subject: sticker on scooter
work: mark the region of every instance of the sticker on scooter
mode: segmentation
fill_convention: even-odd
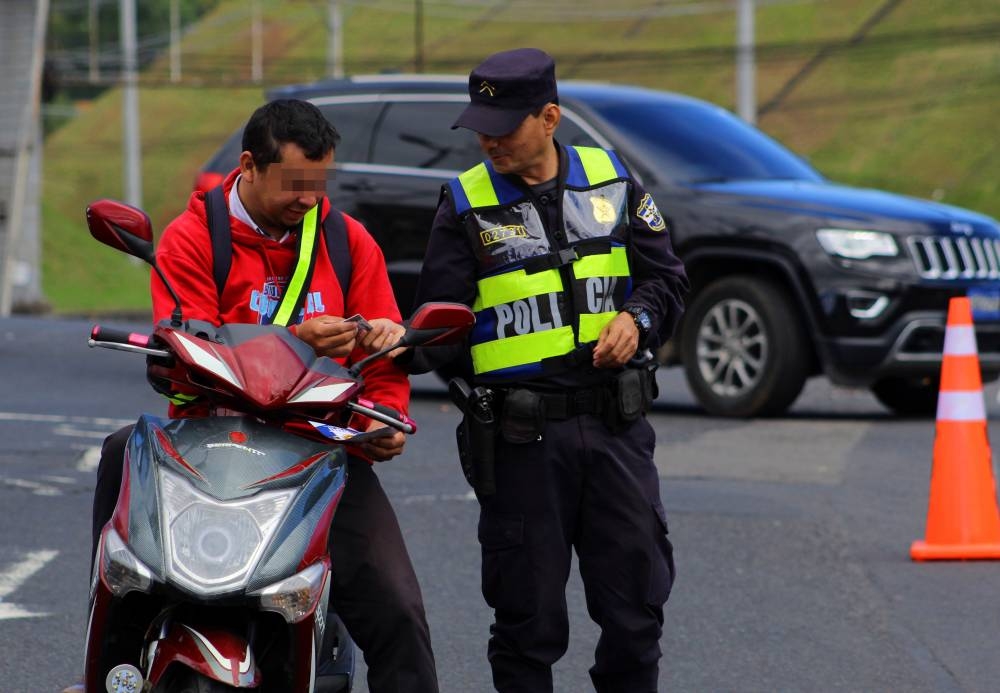
[[[310,422],[321,434],[337,442],[342,442],[359,443],[378,438],[394,435],[394,429],[387,427],[383,427],[368,431],[361,431],[347,427],[340,427],[329,424],[325,424],[317,422]]]

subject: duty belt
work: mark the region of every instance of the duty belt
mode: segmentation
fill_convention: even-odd
[[[542,400],[546,419],[563,420],[586,414],[599,415],[605,412],[610,393],[608,388],[599,386],[591,388],[583,388],[560,393],[532,391]]]

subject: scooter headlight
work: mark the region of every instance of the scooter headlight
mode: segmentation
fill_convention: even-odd
[[[294,495],[294,490],[262,492],[249,498],[226,502],[221,502],[199,491],[179,475],[161,468],[160,475],[168,574],[179,582],[200,593],[216,593],[238,588],[247,579],[275,530],[289,502]]]
[[[112,526],[107,531],[102,543],[101,564],[101,571],[104,583],[107,587],[116,597],[120,597],[131,591],[149,593],[153,580],[153,575],[150,569],[139,560],[131,551]]]
[[[262,609],[276,612],[282,615],[288,623],[296,623],[304,619],[313,611],[322,593],[328,573],[326,565],[321,562],[312,565],[292,576],[252,593],[260,598],[260,605]]]

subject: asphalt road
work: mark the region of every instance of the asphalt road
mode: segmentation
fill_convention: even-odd
[[[999,689],[1000,562],[913,563],[908,558],[909,543],[924,536],[934,433],[933,420],[894,420],[867,392],[834,388],[816,378],[786,417],[755,421],[712,420],[697,411],[677,370],[661,374],[662,396],[650,418],[658,433],[657,462],[680,574],[668,606],[661,676],[661,691],[994,691]],[[105,434],[132,420],[138,411],[163,412],[163,403],[145,384],[141,357],[85,347],[90,323],[16,318],[0,321],[0,693],[54,692],[80,675],[82,661],[94,451]],[[456,414],[434,377],[417,378],[412,413],[421,425],[403,458],[378,468],[395,506],[423,588],[444,693],[491,691],[484,647],[491,616],[479,596],[479,557],[475,534],[477,507],[461,479],[452,440]],[[587,617],[580,582],[574,570],[568,589],[572,628],[570,649],[555,669],[556,691],[590,691],[588,673],[597,632]],[[986,388],[987,413],[995,421],[1000,415],[995,384]],[[355,690],[367,691],[361,670]]]

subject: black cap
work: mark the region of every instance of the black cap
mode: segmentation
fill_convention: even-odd
[[[515,130],[528,115],[536,112],[547,103],[558,103],[554,60],[542,50],[531,48],[521,48],[492,54],[470,73],[469,82],[470,103],[455,122],[452,128],[464,127],[485,135],[495,137],[504,136]]]

